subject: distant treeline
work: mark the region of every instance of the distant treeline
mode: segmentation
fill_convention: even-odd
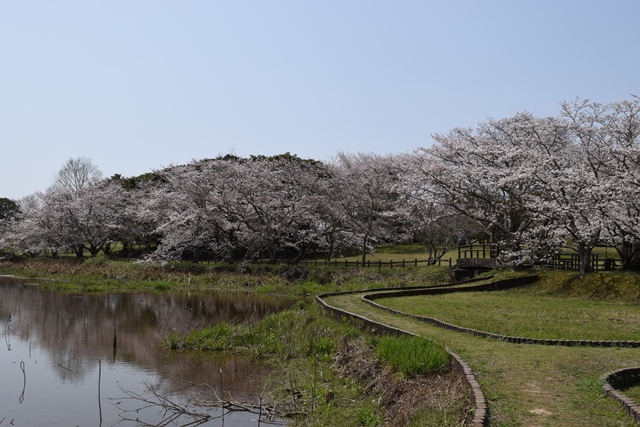
[[[63,166],[51,188],[16,201],[0,199],[0,248],[7,254],[27,256],[55,256],[62,251],[73,251],[79,256],[111,252],[117,243],[126,253],[143,248],[150,259],[196,258],[203,252],[222,260],[301,260],[313,253],[324,253],[328,260],[339,254],[358,252],[365,263],[367,254],[383,243],[422,242],[429,259],[437,259],[471,233],[497,245],[497,262],[512,265],[548,263],[566,244],[574,248],[581,271],[588,272],[593,247],[606,245],[616,248],[623,268],[630,269],[640,265],[640,103],[636,96],[630,100],[603,104],[579,100],[562,104],[559,116],[538,118],[526,112],[501,120],[487,120],[475,128],[455,129],[446,134],[435,134],[433,146],[402,154],[338,153],[331,162],[302,159],[294,155],[240,157],[229,155],[212,159],[195,160],[186,165],[172,166],[136,177],[113,176],[105,180],[89,159],[72,159]]]

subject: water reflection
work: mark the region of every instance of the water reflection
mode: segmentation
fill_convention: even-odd
[[[164,295],[152,293],[68,296],[40,290],[36,286],[17,280],[0,277],[0,321],[2,325],[4,342],[0,350],[0,368],[3,378],[0,394],[0,419],[17,426],[58,425],[62,426],[129,425],[156,425],[166,418],[158,408],[136,412],[140,403],[130,399],[131,395],[153,397],[152,391],[182,403],[195,398],[217,397],[240,402],[257,403],[270,372],[267,368],[247,358],[234,355],[220,356],[178,353],[162,350],[160,340],[173,330],[184,332],[195,327],[211,325],[221,321],[241,323],[253,321],[291,305],[293,301],[252,295],[185,293]],[[215,420],[202,425],[257,426],[256,415],[235,413],[224,420]],[[170,425],[184,425],[186,418]],[[207,384],[199,388],[186,386]]]

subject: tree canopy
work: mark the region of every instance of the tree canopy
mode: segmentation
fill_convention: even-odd
[[[470,233],[483,233],[500,248],[500,262],[510,265],[546,263],[567,244],[577,252],[583,273],[588,271],[591,252],[598,244],[615,247],[625,269],[640,266],[640,100],[635,96],[630,100],[601,104],[584,99],[562,103],[558,116],[539,118],[525,111],[504,119],[489,119],[472,128],[456,128],[444,134],[434,134],[433,145],[402,154],[340,153],[326,163],[286,153],[274,156],[221,156],[168,167],[130,178],[116,174],[107,180],[89,158],[69,159],[55,176],[51,188],[16,201],[0,198],[0,248],[18,253],[55,255],[65,249],[78,255],[108,253],[117,241],[128,250],[143,246],[154,259],[199,258],[202,254],[219,259],[299,259],[318,251],[329,257],[353,251],[361,254],[363,260],[382,243],[421,242],[434,260]]]

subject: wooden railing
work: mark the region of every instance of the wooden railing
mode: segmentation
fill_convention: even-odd
[[[452,262],[451,258],[447,259],[433,259],[421,260],[417,259],[411,260],[407,260],[403,259],[399,261],[394,261],[368,260],[363,263],[359,260],[353,261],[333,259],[335,260],[305,260],[298,262],[299,265],[328,266],[360,267],[369,268],[381,268],[383,267],[396,268],[417,267],[421,265],[436,265],[440,266],[444,265],[450,267],[452,266]]]

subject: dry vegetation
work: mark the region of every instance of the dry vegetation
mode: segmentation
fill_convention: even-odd
[[[420,422],[426,426],[463,426],[471,411],[469,395],[461,374],[452,370],[444,374],[435,374],[413,378],[404,379],[377,360],[371,348],[362,341],[345,341],[339,349],[336,358],[336,366],[343,375],[353,378],[362,388],[362,396],[377,399],[384,412],[385,425],[389,427],[405,426]]]

